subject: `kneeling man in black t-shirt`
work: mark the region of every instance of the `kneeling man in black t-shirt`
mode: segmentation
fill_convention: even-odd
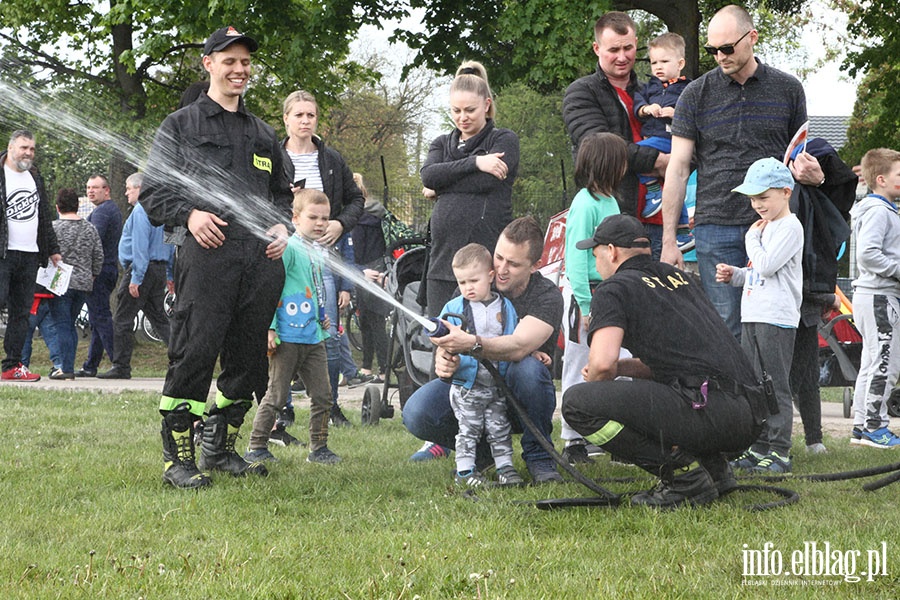
[[[593,248],[597,269],[603,278],[592,299],[589,335],[590,355],[583,374],[586,382],[569,388],[563,397],[562,413],[568,423],[590,441],[660,477],[662,482],[650,491],[634,495],[631,503],[661,508],[707,504],[737,485],[723,453],[739,452],[755,439],[766,416],[763,399],[747,358],[695,280],[678,268],[651,260],[649,240],[640,223],[632,216],[615,215],[605,218],[591,238],[577,243],[579,249]],[[621,346],[627,348],[635,358],[618,359]]]

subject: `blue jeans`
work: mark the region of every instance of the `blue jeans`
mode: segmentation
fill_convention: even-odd
[[[344,374],[346,381],[355,376],[358,370],[352,358],[347,335],[338,335],[338,328],[340,315],[338,308],[338,292],[334,276],[330,270],[323,268],[323,283],[326,295],[326,314],[331,322],[331,326],[328,331],[330,337],[325,340],[328,364],[329,379],[332,387],[333,406],[337,407],[339,375]]]
[[[458,422],[451,407],[449,398],[450,384],[435,378],[410,396],[403,409],[402,415],[404,424],[413,435],[425,441],[429,441],[451,448],[455,448],[455,438],[458,431]],[[548,368],[530,356],[517,363],[511,363],[505,379],[512,392],[546,440],[551,441],[552,418],[556,405],[556,394]],[[527,464],[533,461],[550,459],[549,453],[541,447],[533,433],[522,426],[515,411],[509,410],[509,418],[515,433],[523,432],[521,442],[523,458]],[[478,456],[490,456],[490,450],[483,438],[479,444]]]
[[[49,351],[49,357],[52,365],[61,369],[61,357],[59,346],[56,323],[50,313],[51,298],[41,298],[36,313],[29,316],[28,333],[25,338],[22,353],[22,365],[30,366],[30,359],[32,354],[33,336],[35,329],[39,328],[41,336]]]
[[[75,323],[76,319],[87,299],[89,293],[85,291],[69,289],[65,295],[51,299],[50,308],[52,318],[56,324],[61,366],[60,367],[64,373],[73,373],[78,339],[78,333]]]
[[[746,266],[748,261],[744,239],[750,225],[726,225],[705,224],[695,226],[693,231],[695,241],[698,267],[703,287],[714,307],[736,339],[741,340],[741,288],[733,286],[729,283],[719,283],[715,282],[716,264],[720,263],[740,267]]]

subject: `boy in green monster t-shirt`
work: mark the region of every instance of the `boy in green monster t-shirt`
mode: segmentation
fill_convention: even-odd
[[[314,189],[300,189],[294,195],[292,221],[296,229],[282,258],[285,269],[285,283],[273,322],[268,333],[269,363],[269,386],[256,414],[245,460],[259,461],[275,459],[267,448],[271,431],[278,415],[289,399],[291,382],[295,374],[299,374],[310,397],[309,448],[308,462],[333,464],[342,460],[327,447],[328,427],[332,398],[327,367],[327,356],[324,342],[329,324],[325,311],[325,296],[319,254],[311,245],[325,233],[330,213],[330,204],[326,194]]]

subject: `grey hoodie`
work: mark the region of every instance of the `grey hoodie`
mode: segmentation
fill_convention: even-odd
[[[890,295],[900,297],[900,218],[896,209],[880,198],[871,195],[865,197],[855,204],[850,211],[852,225],[856,242],[856,259],[859,270],[859,277],[852,282],[855,292]]]

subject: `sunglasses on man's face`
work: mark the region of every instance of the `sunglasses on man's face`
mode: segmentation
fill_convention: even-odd
[[[735,46],[743,40],[752,30],[749,30],[736,41],[737,42],[716,47],[708,45],[704,46],[705,51],[712,56],[716,56],[720,52],[725,55],[732,55],[735,51]]]

